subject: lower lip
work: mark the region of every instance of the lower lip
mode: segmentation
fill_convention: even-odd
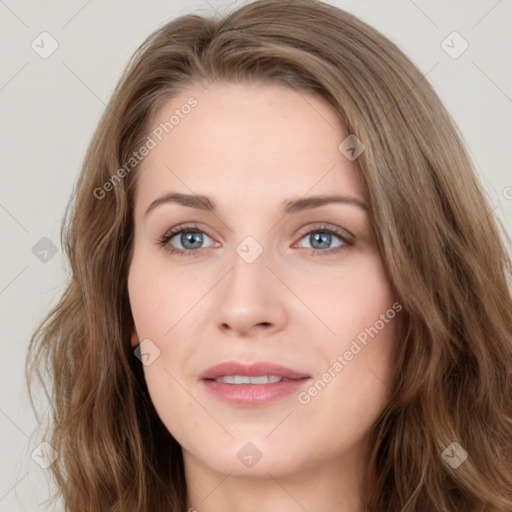
[[[310,379],[305,378],[298,380],[282,381],[277,383],[261,384],[231,384],[209,380],[202,381],[210,393],[218,399],[233,405],[245,407],[256,407],[265,405],[276,401],[294,393],[298,393]]]

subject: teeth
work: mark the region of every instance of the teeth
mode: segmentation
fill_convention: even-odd
[[[241,376],[237,375],[235,376],[225,376],[219,377],[214,380],[217,382],[222,382],[230,384],[264,384],[275,383],[279,382],[283,380],[290,380],[277,376],[271,376]]]

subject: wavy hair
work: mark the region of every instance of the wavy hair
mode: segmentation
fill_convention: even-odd
[[[372,426],[362,493],[365,512],[471,512],[512,510],[512,264],[506,248],[507,233],[493,213],[459,129],[422,73],[390,40],[349,13],[317,0],[257,0],[221,17],[182,16],[163,25],[143,42],[126,66],[92,138],[61,225],[61,242],[71,266],[67,289],[32,334],[25,373],[33,408],[34,376],[51,397],[51,421],[44,438],[60,453],[50,469],[67,512],[186,511],[186,483],[180,446],[161,422],[149,397],[140,361],[134,356],[130,338],[133,322],[127,290],[127,277],[133,246],[133,212],[137,165],[101,197],[98,192],[131,157],[147,137],[156,112],[169,99],[193,85],[207,85],[215,80],[227,83],[279,84],[327,99],[349,131],[367,146],[356,162],[370,199],[370,215],[388,277],[403,309],[399,320],[397,358],[390,402]],[[442,454],[454,457],[454,441],[467,452],[468,458],[455,469]]]

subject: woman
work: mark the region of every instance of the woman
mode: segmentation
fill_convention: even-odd
[[[53,383],[54,423],[46,439],[60,455],[51,468],[68,511],[300,510],[379,511],[512,511],[512,336],[511,263],[495,219],[452,119],[418,69],[384,36],[346,12],[314,0],[258,0],[217,21],[190,14],[170,22],[150,36],[132,58],[93,137],[65,221],[65,245],[73,276],[63,297],[33,335],[27,366],[28,378],[48,367]]]

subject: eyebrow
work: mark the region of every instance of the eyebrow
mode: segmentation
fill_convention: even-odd
[[[357,206],[366,211],[368,210],[368,205],[363,201],[355,197],[343,195],[318,195],[284,201],[283,208],[283,213],[294,213],[322,206],[331,203],[339,203]],[[192,208],[203,210],[216,211],[216,205],[215,201],[204,195],[193,195],[170,192],[159,197],[150,204],[145,213],[146,216],[159,205],[173,203]]]

